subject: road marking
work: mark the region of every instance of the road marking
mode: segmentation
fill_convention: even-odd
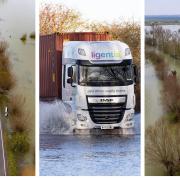
[[[2,147],[3,159],[4,163],[3,161],[4,169],[4,174],[6,177],[6,163],[5,158],[4,145],[3,137],[2,128],[2,124],[0,119],[0,126],[1,136],[2,142],[1,140],[2,144],[1,142]]]

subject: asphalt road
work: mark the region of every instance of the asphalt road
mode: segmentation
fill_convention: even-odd
[[[1,118],[0,120],[0,176],[6,176],[6,164],[5,160],[4,147],[3,140],[2,131],[2,127]]]

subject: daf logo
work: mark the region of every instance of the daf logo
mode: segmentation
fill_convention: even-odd
[[[103,102],[109,103],[113,102],[113,99],[106,99],[102,98],[104,99],[100,99],[100,102],[105,103]]]
[[[126,102],[126,98],[124,97],[88,97],[88,102],[91,103],[105,103],[103,104],[108,103],[125,103]]]

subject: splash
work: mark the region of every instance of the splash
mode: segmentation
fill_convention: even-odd
[[[71,134],[73,133],[74,125],[74,117],[71,104],[63,103],[62,101],[58,100],[55,101],[50,103],[48,102],[40,102],[40,133],[43,134]]]
[[[65,103],[59,100],[50,103],[48,102],[40,102],[40,134],[52,134],[57,135],[78,134],[96,134],[94,135],[101,134],[114,134],[129,135],[140,134],[140,114],[136,114],[134,117],[135,123],[135,128],[133,129],[120,129],[106,130],[104,131],[100,129],[83,130],[79,130],[75,129],[75,121],[76,123],[75,116],[74,105],[72,104]]]

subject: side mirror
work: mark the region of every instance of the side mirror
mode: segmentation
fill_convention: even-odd
[[[73,74],[73,67],[71,66],[72,67],[68,67],[68,77],[72,78]]]
[[[133,65],[134,79],[134,80],[136,84],[139,80],[139,72],[138,68],[134,63]]]
[[[67,81],[67,83],[72,84],[73,82],[72,78],[68,78]]]

